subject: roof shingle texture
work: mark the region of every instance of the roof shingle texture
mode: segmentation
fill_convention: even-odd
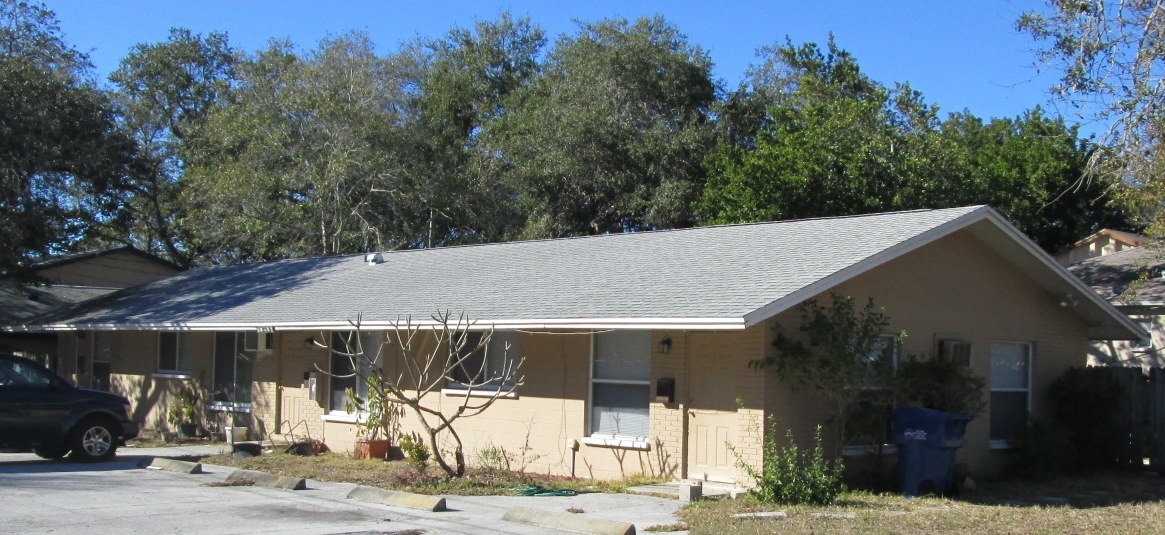
[[[1153,302],[1159,303],[1165,301],[1165,279],[1161,275],[1165,267],[1165,258],[1157,247],[1137,247],[1110,254],[1091,258],[1072,265],[1066,268],[1104,298],[1114,302],[1118,305],[1125,304]],[[1134,294],[1128,296],[1130,286]],[[1141,279],[1136,285],[1131,284]]]
[[[366,322],[390,322],[405,317],[428,319],[435,311],[465,312],[476,321],[575,319],[637,319],[668,318],[741,320],[745,315],[904,242],[984,207],[970,207],[832,218],[418,250],[383,253],[383,264],[365,264],[363,255],[290,260],[192,270],[121,292],[53,319],[53,323],[80,325],[241,324],[247,325],[346,322],[361,314]]]

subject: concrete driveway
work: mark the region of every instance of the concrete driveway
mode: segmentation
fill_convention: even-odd
[[[204,465],[204,473],[192,475],[144,469],[154,457],[214,453],[200,448],[122,449],[114,461],[97,464],[42,460],[31,454],[0,453],[0,533],[202,533],[393,534],[406,535],[426,533],[472,534],[533,534],[558,532],[550,529],[501,520],[510,507],[535,508],[557,516],[570,508],[583,511],[578,516],[634,523],[639,534],[648,526],[675,524],[674,512],[682,506],[678,500],[636,495],[587,494],[571,497],[447,497],[447,512],[429,512],[346,499],[355,485],[308,481],[308,490],[294,491],[271,488],[206,486],[222,482],[234,468]]]

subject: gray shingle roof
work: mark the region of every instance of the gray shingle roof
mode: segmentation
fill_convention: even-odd
[[[84,287],[65,285],[40,286],[10,282],[0,282],[0,325],[19,324],[36,318],[52,311],[61,309],[80,302],[112,293],[116,289],[108,288]]]
[[[1105,299],[1114,300],[1119,305],[1165,304],[1165,279],[1161,276],[1165,268],[1165,258],[1156,247],[1136,247],[1111,254],[1091,258],[1069,266],[1068,270],[1078,277]]]
[[[477,322],[505,327],[739,328],[756,323],[860,273],[933,240],[986,219],[1018,235],[997,213],[985,206],[913,211],[870,215],[446,248],[387,252],[381,264],[366,264],[363,255],[304,259],[191,270],[84,305],[58,317],[46,318],[38,328],[218,329],[268,327],[280,329],[344,327],[360,313],[366,326],[387,325],[406,317],[423,321],[439,310],[468,313]],[[1059,270],[1049,259],[1035,262]]]

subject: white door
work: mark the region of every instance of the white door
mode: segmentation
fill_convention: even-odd
[[[717,334],[693,333],[691,340],[691,351],[689,365],[689,376],[692,380],[689,390],[691,396],[688,413],[689,423],[689,455],[688,478],[733,484],[736,471],[734,458],[728,448],[728,444],[736,437],[738,415],[736,401],[738,395],[733,387],[735,373],[729,361],[734,360],[717,353],[716,348],[726,344],[717,344]]]

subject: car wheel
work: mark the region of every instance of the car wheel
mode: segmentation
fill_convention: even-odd
[[[73,430],[70,443],[72,454],[76,459],[85,462],[92,462],[108,460],[113,456],[116,450],[114,435],[108,423],[100,419],[91,418],[85,420]]]
[[[40,447],[33,450],[36,455],[44,459],[57,460],[63,458],[68,452],[68,450],[62,447]]]

